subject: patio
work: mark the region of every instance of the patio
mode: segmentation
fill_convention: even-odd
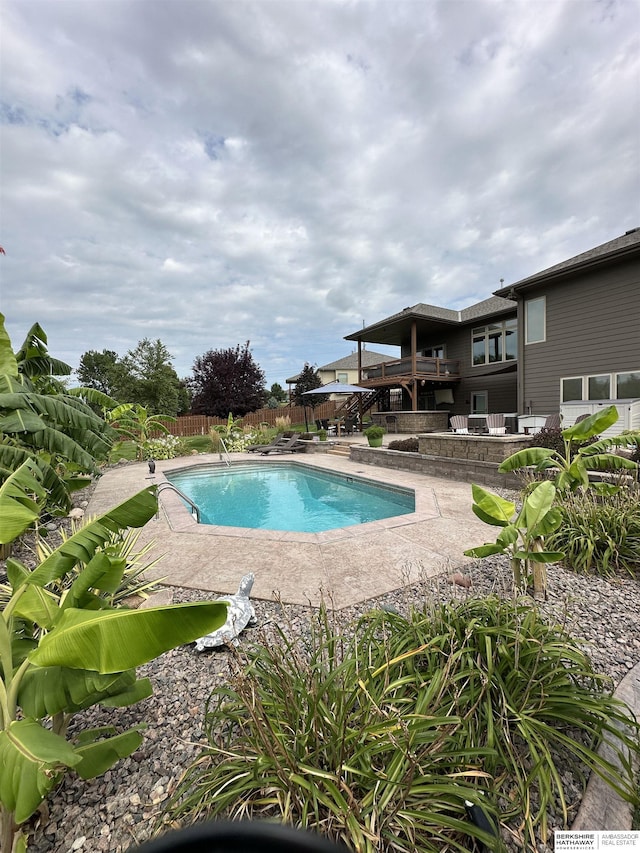
[[[487,528],[471,512],[471,485],[412,472],[370,467],[348,457],[325,454],[296,455],[296,463],[362,476],[384,483],[415,489],[416,513],[316,534],[279,532],[197,525],[176,495],[165,491],[161,498],[161,512],[142,529],[140,544],[155,540],[154,555],[164,555],[161,563],[148,573],[172,585],[220,593],[235,593],[241,576],[250,570],[256,573],[253,597],[266,600],[282,599],[285,603],[318,605],[323,597],[332,601],[337,610],[399,588],[417,580],[454,570],[470,562],[462,551],[487,540]],[[221,464],[215,454],[157,462],[155,477],[151,478],[146,464],[134,463],[107,470],[97,485],[86,513],[96,516],[103,513],[151,483],[164,482],[163,470],[198,464]],[[282,464],[288,457],[266,459],[264,464]],[[255,460],[250,454],[233,454],[239,460]]]

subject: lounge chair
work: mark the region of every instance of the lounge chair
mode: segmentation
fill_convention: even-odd
[[[245,449],[249,452],[261,452],[268,448],[274,447],[283,441],[283,433],[279,433],[267,444],[262,444],[252,445]]]
[[[498,435],[506,433],[505,416],[501,413],[497,413],[495,414],[488,414],[486,418],[486,426],[490,435]]]
[[[299,441],[300,433],[295,433],[290,437],[283,440],[279,443],[272,446],[265,446],[261,452],[260,450],[260,455],[268,455],[272,453],[291,453],[304,451],[305,445]]]
[[[450,420],[451,429],[458,434],[469,434],[468,421],[467,416],[459,415],[453,415]]]

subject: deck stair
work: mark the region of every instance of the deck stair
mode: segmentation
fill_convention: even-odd
[[[376,388],[365,394],[353,394],[341,405],[336,410],[336,417],[346,417],[355,416],[360,413],[360,407],[362,404],[362,413],[366,412],[385,397],[388,389],[384,388]]]

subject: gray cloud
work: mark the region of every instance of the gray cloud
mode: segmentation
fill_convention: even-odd
[[[4,5],[1,102],[2,242],[0,306],[15,344],[36,319],[46,328],[53,353],[75,365],[84,350],[110,348],[123,353],[143,337],[161,338],[174,355],[177,372],[187,374],[197,354],[248,340],[271,383],[299,371],[304,362],[326,363],[350,351],[342,336],[418,300],[458,308],[489,295],[503,277],[507,283],[619,235],[639,223],[640,174],[638,8],[634,2],[458,0],[436,3],[393,2],[195,1],[134,2],[9,0]]]

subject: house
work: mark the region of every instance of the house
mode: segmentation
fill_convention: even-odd
[[[401,410],[412,411],[446,409],[452,414],[485,414],[491,411],[515,412],[517,391],[517,303],[512,300],[495,296],[460,311],[420,303],[347,336],[347,340],[393,345],[400,347],[400,358],[363,369],[358,384],[377,390],[377,406],[383,410],[390,409],[390,391],[396,387],[402,390]]]
[[[516,301],[520,334],[517,367],[517,412],[535,415],[563,411],[565,423],[572,423],[577,415],[594,411],[598,405],[608,405],[619,400],[640,400],[640,228],[635,228],[617,238],[501,289],[496,294]]]
[[[609,399],[640,398],[640,229],[635,229],[618,238],[501,289],[487,299],[460,311],[419,303],[345,337],[357,343],[359,352],[365,343],[398,346],[400,358],[361,369],[358,383],[373,390],[367,405],[377,402],[380,409],[391,408],[391,389],[402,389],[400,410],[412,412],[445,409],[451,414],[480,415],[491,412],[545,417],[571,401],[595,402]]]
[[[359,368],[366,368],[373,365],[379,365],[394,360],[394,357],[387,354],[383,354],[368,350],[363,346],[360,352],[360,362],[358,352],[354,352],[347,356],[316,368],[323,385],[336,381],[351,384],[358,384]],[[285,380],[290,387],[298,381],[299,373]]]

